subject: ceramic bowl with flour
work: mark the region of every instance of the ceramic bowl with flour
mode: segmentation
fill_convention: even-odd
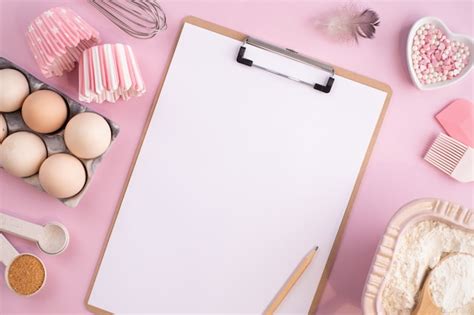
[[[474,255],[474,211],[449,202],[437,199],[420,199],[412,202],[401,208],[392,218],[380,243],[372,264],[366,283],[362,299],[362,303],[364,314],[410,314],[419,301],[419,294],[425,278],[429,271],[439,263],[443,257],[453,253],[464,253]],[[436,298],[443,313],[456,314],[474,314],[474,297],[472,288],[466,288],[456,294],[452,294],[452,287],[441,281],[433,285],[437,288]],[[455,280],[457,271],[462,270],[464,266],[454,266],[450,269],[453,274],[443,276]],[[460,293],[465,294],[461,298]]]

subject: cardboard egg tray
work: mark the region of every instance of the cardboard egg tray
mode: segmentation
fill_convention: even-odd
[[[63,136],[65,124],[60,130],[50,134],[42,134],[32,131],[24,122],[21,116],[21,109],[11,113],[1,113],[4,117],[6,121],[8,130],[8,135],[18,131],[27,131],[38,135],[45,143],[47,150],[48,156],[57,153],[68,153],[74,156],[66,147]],[[54,91],[63,97],[68,107],[68,121],[74,116],[83,112],[92,112],[87,108],[63,93],[38,79],[28,72],[15,64],[0,56],[0,69],[9,68],[15,69],[23,73],[28,80],[31,93],[37,90],[46,89]],[[97,158],[85,160],[79,158],[85,167],[87,175],[86,183],[81,191],[72,197],[59,200],[69,207],[76,207],[86,192],[91,182],[95,170],[119,133],[119,126],[105,117],[97,113],[107,121],[111,130],[111,143],[106,152]],[[38,174],[29,177],[23,178],[24,181],[34,186],[43,191],[39,181]]]

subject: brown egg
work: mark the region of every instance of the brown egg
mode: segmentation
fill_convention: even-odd
[[[0,147],[0,165],[9,173],[18,177],[27,177],[36,174],[41,164],[47,155],[47,150],[44,143],[40,137],[30,132],[21,131],[9,135],[2,143]]]
[[[66,198],[74,196],[81,191],[84,186],[87,177],[85,169],[81,161],[71,155],[63,153],[55,154],[47,158],[40,167],[39,174],[39,179],[41,187],[49,194],[57,198]]]
[[[19,70],[12,69],[7,68],[0,70],[0,112],[12,112],[18,110],[21,106],[24,100],[30,92],[28,82],[26,78]]]
[[[65,129],[64,137],[67,148],[76,156],[80,158],[87,159],[98,157],[106,151],[111,141],[111,132],[110,127],[106,120],[98,114],[90,112],[84,112],[73,117],[68,123]]]
[[[58,94],[49,90],[39,90],[30,94],[25,100],[22,107],[22,117],[28,127],[39,133],[50,133],[58,130],[64,123],[66,121],[68,112],[67,105],[62,97]]]
[[[7,135],[8,131],[8,130],[6,121],[3,115],[1,113],[0,116],[0,144]]]

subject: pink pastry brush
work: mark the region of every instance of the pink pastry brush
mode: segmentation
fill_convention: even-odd
[[[428,162],[460,182],[474,182],[474,149],[465,145],[462,143],[446,135],[441,133],[436,139],[427,153],[424,158]]]

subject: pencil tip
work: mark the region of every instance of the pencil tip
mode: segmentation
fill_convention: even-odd
[[[319,248],[319,246],[316,246],[314,250],[317,251]]]

